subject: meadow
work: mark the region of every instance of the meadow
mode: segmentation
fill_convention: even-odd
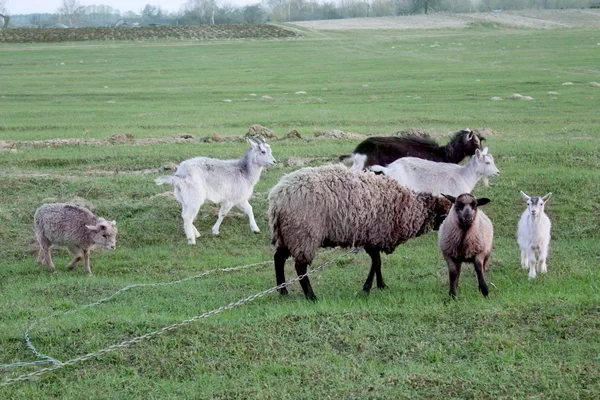
[[[383,259],[382,269],[388,288],[360,296],[370,259],[363,251],[334,263],[310,278],[319,302],[306,301],[296,283],[285,298],[276,293],[119,350],[0,388],[0,398],[218,398],[376,398],[550,398],[593,399],[600,393],[600,112],[600,63],[599,30],[526,30],[484,26],[451,30],[302,31],[303,38],[280,40],[105,42],[46,44],[7,44],[0,46],[0,141],[0,171],[0,364],[36,360],[23,341],[23,332],[33,321],[96,301],[129,284],[173,281],[211,270],[270,260],[274,251],[267,222],[267,193],[281,176],[296,169],[297,159],[311,166],[326,164],[351,151],[361,141],[314,138],[314,130],[338,129],[365,135],[388,134],[412,128],[426,130],[445,143],[446,136],[465,127],[487,129],[486,143],[501,173],[488,187],[477,185],[475,195],[492,198],[485,210],[495,225],[495,242],[487,277],[494,285],[487,300],[478,291],[472,267],[464,266],[456,302],[448,299],[447,273],[434,232],[408,242]],[[42,321],[29,334],[38,351],[64,361],[179,322],[275,286],[272,263],[236,272],[212,274],[176,285],[132,289],[101,305]],[[162,167],[198,155],[236,159],[248,148],[245,143],[168,142],[184,133],[197,138],[213,135],[242,135],[257,122],[281,136],[296,128],[305,139],[272,140],[271,145],[278,165],[264,171],[251,202],[261,233],[251,234],[247,219],[236,211],[224,220],[218,238],[209,234],[218,208],[205,204],[195,224],[202,235],[195,246],[187,245],[181,224],[179,204],[152,180],[171,171]],[[99,215],[118,220],[119,234],[116,252],[96,251],[91,257],[93,276],[86,276],[81,268],[67,272],[68,252],[55,249],[56,274],[50,274],[36,262],[33,246],[33,211],[45,201],[88,200]],[[514,232],[525,205],[518,190],[537,195],[554,192],[546,209],[554,225],[547,274],[529,282],[521,266]],[[28,146],[26,141],[61,139],[105,139],[116,133],[163,140],[155,143],[75,144]],[[0,370],[2,381],[44,367],[30,366]],[[315,267],[342,254],[343,249],[317,257]],[[514,93],[533,97],[530,101],[511,98]],[[293,277],[293,263],[287,263],[286,276]]]

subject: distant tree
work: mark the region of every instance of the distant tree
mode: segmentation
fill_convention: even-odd
[[[215,24],[215,13],[219,14],[218,13],[218,7],[215,0],[188,0],[185,4],[184,18],[188,21],[194,21],[202,24],[206,23]]]
[[[265,16],[265,12],[260,4],[255,4],[253,5],[248,5],[244,7],[242,11],[245,23],[258,23],[262,22]]]
[[[57,11],[60,15],[66,17],[68,21],[70,27],[73,27],[76,22],[80,19],[84,12],[84,8],[78,0],[62,0],[61,5]]]
[[[428,14],[430,10],[438,5],[439,5],[440,0],[413,0],[412,3],[412,11],[416,13],[423,11],[426,14]]]
[[[10,16],[8,15],[8,11],[6,7],[7,0],[0,0],[0,18],[2,21],[2,28],[6,28],[8,25],[10,20]]]

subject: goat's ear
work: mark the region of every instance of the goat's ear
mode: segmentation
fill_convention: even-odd
[[[548,201],[552,195],[552,192],[549,192],[549,193],[542,197],[542,201],[544,201],[544,203]]]
[[[480,198],[478,199],[477,200],[477,206],[481,206],[489,203],[492,201],[488,198]]]
[[[441,193],[442,195],[443,196],[448,199],[448,200],[454,204],[456,200],[456,197],[449,195],[448,195]]]
[[[529,196],[522,191],[520,191],[520,193],[522,197],[525,201],[529,201],[530,200],[530,196]]]
[[[251,137],[248,137],[246,138],[249,145],[253,148],[254,148],[259,145],[258,144],[258,143],[255,139]]]
[[[467,128],[467,129],[464,130],[468,132],[466,137],[467,141],[471,141],[472,140],[474,135],[472,131],[469,131],[471,130]]]
[[[482,157],[482,153],[480,149],[476,149],[475,152],[475,157],[480,158]]]
[[[486,147],[482,150],[481,154],[483,155],[487,155],[488,153],[488,147]]]

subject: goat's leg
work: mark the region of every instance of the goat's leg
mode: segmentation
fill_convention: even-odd
[[[536,278],[536,267],[537,261],[536,259],[535,252],[531,249],[528,250],[529,272],[528,278],[531,280]]]
[[[484,267],[484,260],[482,260],[479,256],[475,258],[474,265],[475,271],[477,275],[479,285],[479,289],[482,294],[486,297],[487,297],[489,292],[487,284],[485,281],[484,272],[485,272]]]
[[[70,270],[74,269],[77,263],[82,259],[83,253],[81,249],[74,247],[70,247],[69,249],[74,256],[73,260],[66,267]]]
[[[302,288],[306,298],[309,300],[316,301],[317,299],[311,286],[308,276],[306,276],[300,279],[300,284]],[[298,276],[301,276],[307,273],[307,269],[308,263],[296,260],[295,264],[295,268]]]
[[[84,270],[87,274],[92,275],[90,263],[89,259],[90,249],[83,249],[84,263]]]
[[[252,207],[247,200],[244,201],[236,205],[239,209],[247,215],[249,219],[251,230],[255,233],[260,233],[260,230],[257,225],[253,214],[253,210]]]
[[[548,253],[548,246],[542,245],[540,247],[538,259],[539,265],[539,272],[543,273],[543,274],[547,273],[547,266],[546,261]]]
[[[274,263],[276,280],[277,286],[278,286],[285,282],[285,273],[284,269],[286,260],[291,254],[288,248],[283,246],[277,248],[274,257]],[[282,287],[278,292],[282,295],[287,295],[288,291],[286,287]]]
[[[222,222],[224,218],[228,213],[232,207],[234,205],[230,203],[222,203],[218,214],[218,218],[216,222],[212,228],[212,233],[215,235],[219,235],[219,229]]]
[[[193,224],[194,221],[198,213],[200,208],[203,203],[203,199],[196,199],[187,197],[186,202],[182,202],[182,211],[183,227],[187,238],[188,244],[195,244],[196,238],[200,236],[198,231]]]
[[[461,271],[462,263],[447,256],[445,259],[447,263],[449,274],[449,294],[453,300],[456,298],[456,291]]]
[[[529,269],[529,265],[528,252],[526,249],[522,249],[521,252],[521,265],[522,269]]]

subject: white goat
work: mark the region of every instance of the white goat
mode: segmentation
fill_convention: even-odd
[[[484,184],[488,186],[488,178],[499,175],[499,171],[494,164],[493,156],[489,153],[486,146],[481,152],[478,148],[468,163],[463,166],[451,163],[435,162],[419,158],[411,157],[400,158],[387,166],[371,166],[370,170],[381,172],[391,177],[403,185],[417,192],[428,192],[438,196],[443,193],[456,197],[464,193],[470,193],[480,179],[484,177]]]
[[[527,209],[523,213],[518,225],[517,238],[518,243],[521,250],[521,265],[523,269],[529,269],[529,279],[534,279],[536,276],[536,270],[541,273],[547,273],[547,267],[546,260],[548,255],[551,227],[551,222],[544,210],[544,206],[551,196],[551,192],[542,197],[531,197],[521,191],[521,195],[528,205]]]
[[[252,194],[254,186],[259,180],[263,167],[276,164],[276,161],[272,155],[270,146],[263,139],[251,139],[247,139],[251,147],[241,159],[223,160],[204,157],[197,157],[182,162],[173,176],[163,176],[154,180],[158,186],[167,183],[174,185],[174,195],[182,206],[183,227],[189,244],[195,244],[196,239],[200,234],[193,223],[203,203],[207,200],[221,205],[216,223],[212,228],[212,233],[218,236],[220,223],[234,205],[248,215],[252,231],[256,233],[260,232],[253,215],[253,210],[248,201]]]

